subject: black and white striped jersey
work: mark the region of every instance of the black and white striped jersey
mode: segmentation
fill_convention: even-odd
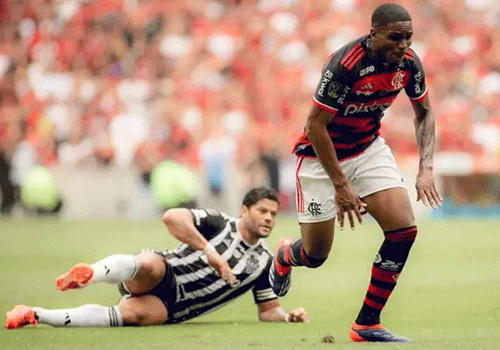
[[[245,242],[237,228],[237,219],[212,210],[200,209],[192,209],[195,226],[216,249],[223,259],[227,261],[236,278],[236,286],[230,287],[208,264],[204,253],[185,244],[180,244],[175,250],[166,250],[160,253],[168,259],[169,264],[175,276],[177,288],[175,305],[174,310],[169,310],[169,323],[181,322],[217,309],[248,291],[252,289],[255,303],[260,303],[277,298],[270,285],[268,275],[272,260],[272,256],[266,243],[261,239],[252,246]]]

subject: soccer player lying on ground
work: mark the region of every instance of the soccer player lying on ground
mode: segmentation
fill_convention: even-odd
[[[336,217],[342,230],[346,213],[350,226],[354,229],[356,217],[362,223],[362,212],[367,211],[377,221],[385,237],[373,264],[370,283],[362,307],[350,330],[350,338],[354,341],[383,342],[408,342],[407,338],[395,335],[381,325],[380,316],[394,288],[406,262],[417,233],[411,202],[391,151],[379,134],[381,118],[400,92],[404,89],[412,104],[415,114],[416,139],[420,153],[419,169],[416,181],[417,199],[434,208],[441,204],[442,199],[436,188],[433,175],[433,156],[435,140],[435,124],[426,87],[424,70],[416,53],[409,48],[413,32],[411,17],[401,5],[383,4],[373,12],[370,33],[344,46],[331,55],[325,66],[313,100],[314,105],[307,121],[306,130],[293,149],[297,157],[297,209],[302,239],[285,238],[279,241],[270,277],[274,292],[282,297],[290,286],[290,271],[292,266],[320,267],[327,258],[333,242]]]
[[[112,255],[91,265],[81,263],[74,266],[66,273],[56,279],[56,287],[62,291],[82,288],[93,283],[104,282],[118,285],[123,296],[117,305],[110,307],[89,304],[69,309],[48,310],[43,308],[18,305],[6,314],[6,329],[20,328],[25,325],[41,323],[61,327],[80,327],[147,326],[182,322],[218,309],[251,289],[258,308],[259,320],[266,322],[309,322],[308,313],[301,307],[288,313],[283,310],[270,285],[268,274],[273,257],[264,241],[270,234],[274,226],[279,205],[277,193],[262,186],[251,190],[244,196],[240,218],[229,217],[213,210],[176,208],[167,211],[162,218],[170,233],[182,243],[176,249],[160,251],[144,250],[139,255]]]

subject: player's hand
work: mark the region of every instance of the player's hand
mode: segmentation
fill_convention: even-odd
[[[335,199],[337,211],[337,218],[342,231],[344,227],[344,218],[346,213],[351,227],[353,230],[355,226],[354,216],[356,216],[360,224],[362,224],[362,216],[366,211],[366,203],[363,202],[356,192],[350,185],[348,182],[343,185],[335,187],[336,191]]]
[[[207,254],[207,259],[208,263],[219,275],[222,279],[226,281],[229,285],[234,286],[236,279],[232,271],[227,262],[221,257],[219,253],[215,251],[212,251]]]
[[[427,206],[429,205],[434,209],[442,205],[443,200],[441,196],[437,190],[435,183],[432,169],[428,168],[424,168],[419,170],[416,181],[417,201],[422,200],[422,203]]]
[[[308,313],[304,308],[300,307],[300,308],[293,310],[290,311],[288,317],[288,322],[298,323],[302,322],[305,323],[309,323],[310,321],[310,317]]]

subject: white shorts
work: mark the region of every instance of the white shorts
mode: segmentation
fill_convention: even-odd
[[[401,187],[405,188],[404,182],[397,168],[395,159],[389,147],[385,144],[385,140],[379,137],[364,151],[355,157],[340,161],[341,168],[350,184],[361,198],[389,188]],[[297,157],[296,178],[296,204],[299,223],[310,223],[328,221],[336,216],[335,195],[335,189],[331,180],[317,158]]]

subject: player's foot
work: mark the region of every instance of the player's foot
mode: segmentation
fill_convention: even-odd
[[[349,335],[350,339],[355,342],[411,342],[411,340],[407,338],[400,336],[394,334],[388,330],[380,324],[367,326],[358,325],[357,323],[353,323]]]
[[[270,272],[269,277],[272,288],[275,294],[280,297],[286,295],[290,288],[291,284],[291,274],[292,266],[284,266],[278,262],[278,255],[280,251],[284,246],[289,245],[293,242],[293,238],[289,237],[283,237],[278,241],[275,254],[270,268]]]
[[[73,266],[70,271],[58,277],[55,281],[57,289],[61,291],[65,291],[69,289],[77,289],[85,287],[90,281],[94,273],[93,268],[89,265],[84,263],[80,263]]]
[[[6,312],[6,316],[5,329],[13,329],[20,328],[28,324],[32,324],[37,327],[38,323],[35,316],[35,315],[31,307],[23,305],[16,305],[13,310]]]

